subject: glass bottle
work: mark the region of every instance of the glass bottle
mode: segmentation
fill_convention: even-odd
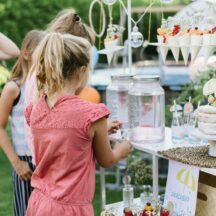
[[[153,143],[160,142],[164,140],[165,125],[165,94],[163,89],[160,84],[160,76],[144,75],[137,75],[139,76],[134,76],[133,81],[133,86],[129,92],[129,119],[131,131],[131,137],[130,135],[131,140],[135,142],[146,143]]]
[[[133,204],[134,194],[134,190],[131,184],[130,185],[131,180],[131,177],[127,175],[123,177],[123,185],[124,183],[123,191],[123,202],[124,208],[131,208]]]
[[[112,120],[118,120],[122,122],[123,123],[122,128],[128,129],[129,127],[128,114],[128,93],[130,89],[132,86],[133,79],[133,75],[121,74],[117,75],[112,75],[111,78],[111,82],[109,86],[107,87],[106,92],[106,101],[107,105],[110,110],[111,113],[109,119]]]
[[[194,113],[192,113],[190,117],[189,123],[189,127],[188,138],[189,143],[194,145],[199,144],[201,143],[201,139],[198,137],[194,135],[195,130],[199,129],[198,128],[198,118],[196,114]]]
[[[179,144],[184,142],[184,138],[185,132],[183,120],[182,115],[182,113],[178,112],[173,112],[173,116],[171,128],[172,138],[172,142],[175,144]]]
[[[153,194],[151,193],[152,189],[151,185],[144,185],[143,188],[143,193],[140,194],[140,199],[142,207],[143,206],[147,205],[145,204],[149,202],[150,204],[153,197]]]

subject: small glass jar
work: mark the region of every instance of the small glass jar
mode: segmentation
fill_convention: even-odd
[[[134,194],[134,190],[131,184],[130,185],[131,179],[132,178],[128,175],[125,175],[123,178],[123,185],[124,183],[123,192],[123,204],[124,208],[129,208],[127,207],[131,208],[133,204]]]
[[[117,75],[112,75],[111,78],[111,82],[109,86],[107,87],[106,92],[106,101],[107,105],[111,112],[110,116],[110,120],[118,120],[122,122],[123,123],[122,127],[124,128],[128,128],[129,127],[128,114],[128,93],[130,89],[132,86],[133,79],[133,75],[130,75],[121,74]]]
[[[126,184],[124,188],[123,189],[123,202],[124,208],[131,208],[133,204],[134,195],[134,191],[132,186],[129,184],[127,186]]]
[[[175,144],[179,144],[184,142],[185,132],[184,124],[183,122],[182,113],[178,112],[173,112],[173,117],[172,121],[171,130],[172,142]]]
[[[151,202],[153,198],[152,189],[151,185],[144,185],[143,188],[143,193],[140,194],[140,197],[141,205],[144,206],[147,204],[145,203],[151,203]]]
[[[129,119],[131,131],[131,141],[143,143],[155,143],[164,141],[165,125],[165,93],[163,89],[160,84],[160,76],[144,75],[138,75],[133,78],[133,86],[129,92]]]

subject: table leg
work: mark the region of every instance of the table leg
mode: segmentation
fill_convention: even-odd
[[[158,157],[154,155],[152,156],[153,162],[153,170],[152,175],[153,173],[153,194],[155,199],[158,199],[158,185],[159,187],[158,180],[158,171],[159,173],[158,166]]]
[[[100,167],[100,185],[101,201],[101,209],[104,209],[106,204],[106,194],[105,179],[105,172],[104,168]]]

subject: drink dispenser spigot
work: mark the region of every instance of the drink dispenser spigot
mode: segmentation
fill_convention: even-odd
[[[160,84],[160,77],[151,75],[138,75],[133,77],[133,86],[129,92],[129,116],[130,128],[131,132],[130,133],[130,137],[131,141],[143,143],[150,143],[163,142],[165,135],[165,93],[163,89]]]

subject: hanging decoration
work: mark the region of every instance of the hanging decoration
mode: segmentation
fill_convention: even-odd
[[[135,27],[134,25],[133,30],[131,34],[131,45],[133,48],[137,48],[141,46],[142,46],[143,42],[144,42],[144,38],[143,36],[139,31],[138,27],[136,25]]]
[[[214,18],[208,17],[204,17],[206,16],[199,13],[194,15],[190,19],[186,18],[174,18],[172,17],[165,20],[163,18],[161,27],[157,29],[158,37],[158,43],[149,43],[152,45],[159,46],[161,55],[164,62],[166,59],[167,53],[170,48],[175,59],[178,63],[179,55],[180,51],[181,51],[185,65],[189,64],[188,63],[189,56],[191,53],[191,62],[193,63],[197,57],[201,48],[204,47],[204,56],[206,63],[209,56],[210,56],[216,46],[216,24]],[[205,25],[202,24],[205,23]]]
[[[114,24],[108,26],[110,27],[107,30],[107,36],[104,41],[104,43],[105,49],[98,51],[99,54],[107,55],[107,59],[109,64],[111,64],[111,62],[115,53],[116,52],[121,50],[125,47],[121,46],[119,46],[119,40],[121,36],[123,31],[125,29],[117,25],[112,25]]]
[[[147,41],[144,43],[144,38],[142,34],[139,30],[138,25],[143,18],[146,14],[149,9],[153,6],[156,0],[151,0],[149,5],[144,12],[137,21],[132,18],[131,17],[123,1],[124,0],[93,0],[90,6],[89,15],[90,24],[97,37],[101,38],[104,34],[106,30],[106,21],[105,12],[103,4],[106,4],[109,8],[109,18],[110,20],[107,31],[107,36],[104,42],[105,49],[98,52],[101,54],[107,54],[108,62],[111,63],[114,53],[119,50],[123,49],[123,47],[119,46],[119,37],[121,37],[122,31],[122,27],[112,24],[112,6],[118,1],[123,9],[131,20],[134,25],[133,30],[131,33],[131,37],[130,43],[133,48],[137,48],[143,45],[145,46],[149,45],[158,46],[163,60],[165,63],[167,55],[169,48],[173,55],[176,62],[179,60],[180,52],[182,53],[183,59],[186,66],[190,55],[191,55],[191,62],[194,62],[198,55],[201,47],[204,47],[204,57],[206,62],[213,51],[216,45],[216,26],[214,17],[209,17],[204,14],[199,13],[195,13],[192,17],[188,18],[175,18],[171,17],[166,20],[163,17],[163,10],[162,5],[170,3],[174,0],[160,0],[161,4],[162,22],[161,27],[157,31],[158,33],[157,38],[159,43],[150,43]],[[97,33],[94,28],[92,20],[93,8],[96,3],[98,3],[100,7],[102,16],[102,25],[101,32]],[[150,40],[150,35],[151,15],[150,13],[149,20],[149,29],[148,40]]]
[[[90,3],[89,12],[89,18],[90,26],[96,36],[100,38],[101,37],[104,35],[106,28],[106,18],[105,11],[103,6],[103,2],[102,4],[101,0],[93,0],[91,4]],[[94,27],[92,18],[93,10],[94,7],[97,2],[99,4],[102,16],[102,31],[99,33],[96,32]]]
[[[111,64],[111,62],[115,53],[116,52],[124,48],[125,47],[119,46],[120,38],[122,36],[124,29],[124,28],[118,25],[113,24],[112,9],[112,5],[109,5],[109,23],[107,31],[107,35],[104,41],[104,43],[105,49],[99,51],[98,53],[101,54],[107,55],[108,64]]]
[[[139,32],[138,25],[142,19],[143,19],[147,12],[153,5],[156,1],[157,0],[154,0],[146,9],[144,12],[136,22],[132,17],[131,20],[134,24],[133,30],[131,34],[131,45],[133,48],[137,48],[142,46],[144,41],[144,38],[141,32]],[[128,16],[129,16],[127,9],[124,4],[122,0],[119,0],[120,3]]]
[[[89,15],[90,25],[94,32],[96,36],[100,38],[104,35],[106,26],[106,21],[105,12],[104,10],[103,3],[109,6],[109,16],[110,22],[107,30],[108,35],[110,35],[110,32],[108,32],[109,31],[112,31],[113,27],[112,24],[113,26],[112,19],[113,21],[112,14],[112,6],[118,1],[116,0],[93,0],[90,6],[89,13]],[[141,32],[139,32],[138,25],[143,18],[146,14],[148,10],[152,7],[156,0],[153,0],[151,3],[137,21],[135,21],[132,17],[131,20],[134,24],[133,32],[131,34],[131,39],[132,47],[136,48],[141,47],[144,41],[144,38]],[[99,34],[95,31],[92,19],[93,10],[94,6],[97,2],[100,6],[103,19],[102,30]],[[117,41],[112,40],[112,41],[106,39],[105,40],[105,50],[99,51],[101,55],[102,54],[109,53],[108,61],[110,61],[111,58],[112,60],[111,54],[115,52],[113,52],[113,47],[117,47]],[[117,0],[121,3],[120,4],[125,11],[127,15],[129,15],[126,7],[123,1],[121,0]],[[120,28],[119,32],[121,32],[121,27],[118,28]],[[114,32],[114,35],[116,35],[116,32]],[[112,50],[107,50],[111,48],[112,48]],[[116,27],[118,25],[115,25],[115,29]],[[116,49],[119,50],[119,48]],[[109,37],[107,38],[110,39]]]
[[[108,5],[112,5],[116,3],[117,0],[103,0],[104,4]]]

